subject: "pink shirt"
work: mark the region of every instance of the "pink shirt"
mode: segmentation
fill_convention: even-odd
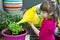
[[[39,34],[39,39],[42,40],[55,40],[54,33],[56,26],[56,21],[54,20],[48,20],[44,19],[41,26]]]

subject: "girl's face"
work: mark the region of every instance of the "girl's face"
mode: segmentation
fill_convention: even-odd
[[[48,16],[47,12],[43,11],[41,11],[41,15],[45,18]]]

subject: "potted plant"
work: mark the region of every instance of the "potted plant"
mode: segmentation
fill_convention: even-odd
[[[20,24],[20,25],[15,22],[12,23],[12,21],[8,26],[8,28],[3,30],[2,31],[2,35],[3,35],[5,40],[25,40],[25,36],[27,35],[28,31],[27,30],[22,28],[22,24]]]
[[[25,28],[21,28],[28,25],[25,23],[19,25],[19,24],[16,23],[21,19],[22,19],[22,16],[24,15],[19,14],[21,15],[10,15],[9,18],[10,22],[8,23],[11,23],[7,25],[8,27],[6,29],[2,30],[2,35],[3,35],[5,40],[25,40],[25,36],[26,36],[28,32]]]

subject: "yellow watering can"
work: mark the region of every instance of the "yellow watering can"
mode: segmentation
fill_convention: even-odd
[[[24,18],[20,20],[17,24],[23,23],[26,22],[32,22],[34,24],[38,24],[39,22],[39,18],[36,12],[36,8],[38,7],[34,6],[32,8],[28,9],[25,13],[23,17]]]

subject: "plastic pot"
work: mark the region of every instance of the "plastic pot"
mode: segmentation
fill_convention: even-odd
[[[25,29],[26,32],[24,34],[16,35],[9,35],[4,33],[9,29],[5,29],[3,30],[2,31],[2,35],[4,36],[4,40],[25,40],[25,36],[27,35],[28,31]]]

